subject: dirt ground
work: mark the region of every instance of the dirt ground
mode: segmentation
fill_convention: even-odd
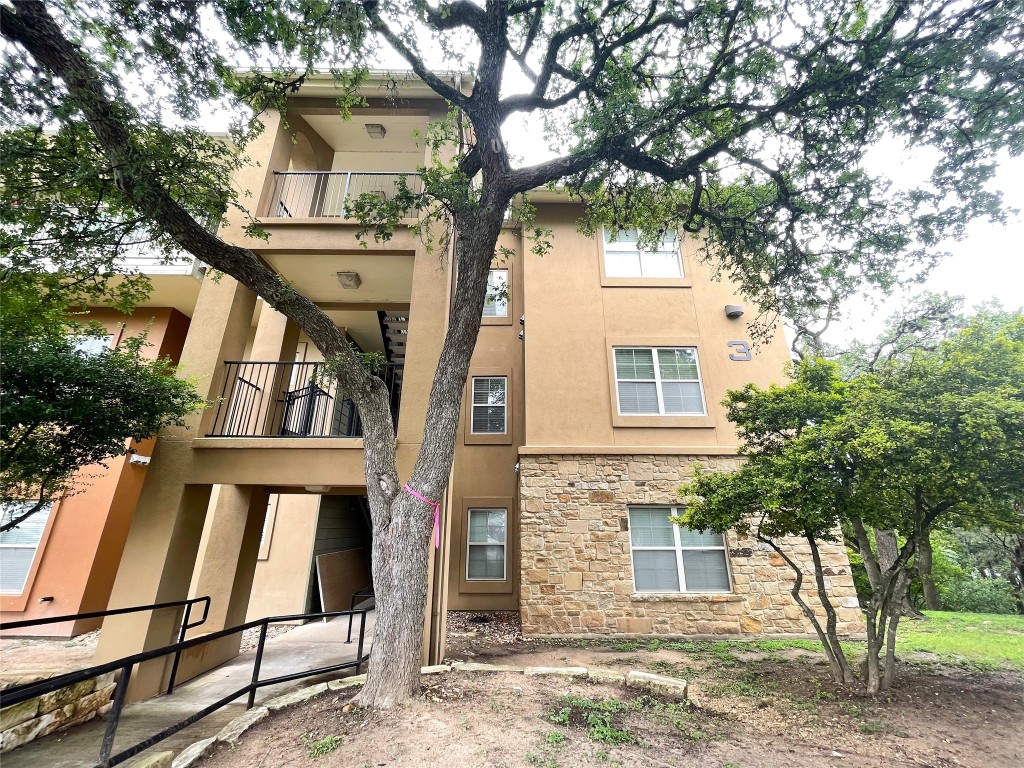
[[[246,734],[234,749],[223,749],[204,761],[204,768],[228,768],[434,766],[566,768],[570,766],[690,766],[702,768],[797,768],[909,766],[1007,768],[1024,765],[1024,676],[1014,672],[976,672],[920,664],[902,665],[895,688],[875,701],[833,685],[814,646],[796,648],[770,643],[604,643],[560,644],[521,640],[510,617],[487,623],[454,622],[449,657],[522,665],[583,666],[617,670],[640,669],[690,680],[689,703],[642,695],[634,689],[552,677],[527,677],[521,674],[452,672],[424,679],[423,696],[398,711],[370,715],[358,709],[342,712],[352,694],[329,694],[306,706],[274,715]]]

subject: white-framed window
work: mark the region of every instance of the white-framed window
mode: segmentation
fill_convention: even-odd
[[[509,283],[508,278],[509,271],[505,269],[491,269],[489,272],[483,312],[483,317],[503,318],[508,316]]]
[[[678,507],[630,507],[629,520],[635,591],[661,593],[684,592],[709,593],[729,593],[731,587],[725,538],[723,534],[690,530],[671,523],[668,516],[681,514]]]
[[[466,580],[506,580],[507,522],[507,510],[503,508],[470,508],[468,512],[468,535]]]
[[[93,356],[98,355],[110,348],[113,339],[113,335],[94,336],[81,335],[74,337],[73,342],[74,348],[88,356]]]
[[[47,504],[16,527],[0,533],[0,594],[21,594],[24,590],[27,578],[33,564],[40,541],[51,512],[52,504]],[[37,502],[26,501],[24,502],[12,502],[0,505],[0,524],[6,524],[21,515]]]
[[[675,232],[666,232],[653,250],[639,247],[640,233],[637,229],[628,229],[616,231],[605,229],[603,233],[605,272],[606,277],[635,278],[678,278],[684,275],[678,238]]]
[[[492,377],[473,377],[472,382],[471,434],[505,434],[507,417],[507,377],[501,376]]]
[[[694,347],[621,347],[613,348],[619,415],[706,415],[697,351]]]

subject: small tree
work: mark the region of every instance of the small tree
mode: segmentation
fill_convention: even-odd
[[[888,286],[899,273],[934,260],[933,243],[978,215],[1001,216],[998,196],[985,189],[998,148],[1020,141],[1023,98],[1019,87],[1021,0],[993,0],[969,6],[945,0],[881,1],[593,2],[347,2],[187,3],[13,0],[0,6],[0,31],[9,43],[1,94],[9,125],[58,126],[95,147],[95,162],[85,163],[85,187],[244,285],[299,325],[327,358],[360,411],[373,531],[373,569],[379,612],[363,704],[395,705],[417,690],[432,515],[402,485],[430,499],[441,498],[451,471],[463,389],[481,320],[488,272],[509,204],[537,188],[559,184],[588,203],[584,229],[640,227],[651,245],[668,229],[683,230],[703,242],[703,257],[733,279],[768,319],[820,301],[827,288],[846,295],[864,281]],[[422,170],[422,190],[412,206],[430,216],[444,214],[456,276],[447,330],[431,389],[420,453],[409,478],[398,477],[387,389],[349,348],[342,333],[312,301],[297,293],[250,250],[225,242],[199,224],[200,216],[236,202],[225,170],[234,162],[193,128],[170,127],[169,113],[187,123],[220,98],[261,110],[300,85],[315,65],[366,64],[380,47],[389,49],[460,116],[430,138],[449,138],[456,155]],[[895,194],[863,168],[868,147],[887,135],[940,150],[932,177],[917,190]],[[505,140],[508,120],[526,115],[546,132],[556,156],[539,163],[515,163]],[[367,206],[364,224],[385,238],[412,201],[402,198],[390,206]],[[37,140],[22,162],[72,167],[60,145]],[[36,232],[38,220],[24,215],[41,196],[28,189],[24,205],[11,213],[23,234]],[[238,77],[227,58],[241,57],[275,69]],[[439,72],[471,68],[475,76],[468,93]],[[512,86],[509,69],[520,71],[524,88]],[[753,330],[763,336],[773,323],[762,321]],[[347,89],[341,111],[357,102]]]
[[[889,686],[894,672],[896,634],[918,544],[936,525],[978,526],[995,519],[1014,520],[1014,502],[1024,491],[1024,316],[980,317],[934,350],[895,360],[879,371],[843,381],[836,364],[814,359],[797,364],[792,384],[761,390],[753,386],[728,394],[729,417],[739,429],[747,462],[735,475],[701,475],[680,490],[691,500],[681,521],[691,528],[746,528],[781,553],[780,537],[800,536],[810,543],[819,603],[828,618],[823,628],[808,614],[825,647],[837,681],[850,682],[849,665],[838,642],[815,539],[838,537],[840,529],[859,552],[871,577],[871,597],[866,607],[867,641],[865,685],[871,695]],[[883,563],[869,529],[893,531],[900,543],[892,561]],[[802,577],[800,566],[787,556],[787,563],[799,573],[793,595],[807,615],[810,610],[798,593]]]
[[[0,526],[0,532],[13,528],[59,496],[79,490],[83,480],[74,476],[82,468],[131,451],[128,443],[153,436],[162,426],[179,423],[186,414],[206,406],[189,382],[173,377],[174,367],[167,359],[148,359],[142,356],[146,335],[127,338],[114,348],[103,348],[107,331],[94,325],[69,322],[68,310],[57,298],[59,291],[47,292],[42,284],[53,277],[43,274],[39,279],[9,273],[2,282],[3,304],[0,313],[0,449],[4,459],[0,474],[0,502],[32,501]],[[89,339],[98,341],[96,352],[87,349]]]

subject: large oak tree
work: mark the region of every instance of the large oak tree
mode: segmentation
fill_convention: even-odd
[[[373,564],[379,612],[363,704],[384,707],[401,701],[417,689],[431,511],[400,488],[405,481],[427,498],[440,498],[451,469],[463,388],[482,313],[488,271],[507,207],[540,186],[559,185],[588,201],[583,228],[640,226],[654,239],[664,229],[684,230],[704,245],[703,256],[734,281],[764,312],[759,328],[768,329],[772,315],[818,304],[833,293],[848,294],[866,282],[883,286],[930,263],[935,243],[978,215],[1000,216],[998,196],[985,189],[1001,147],[1021,148],[1022,0],[877,0],[733,0],[522,2],[286,0],[257,4],[215,0],[203,3],[1,0],[0,25],[7,44],[2,94],[5,126],[55,126],[94,153],[70,182],[84,185],[114,209],[243,283],[302,328],[334,365],[341,385],[357,403],[364,426],[367,485],[373,521]],[[316,67],[357,67],[384,52],[399,59],[454,109],[467,129],[452,161],[427,169],[416,206],[427,215],[445,217],[457,279],[449,323],[432,386],[420,455],[409,478],[398,478],[386,388],[349,350],[340,331],[306,297],[296,294],[249,250],[226,243],[199,223],[234,202],[227,175],[232,159],[188,124],[212,101],[246,104],[255,111],[281,106],[286,93]],[[865,170],[865,153],[883,137],[934,152],[934,174],[916,189],[896,191]],[[526,115],[545,129],[555,149],[543,163],[514,163],[504,132],[511,119]],[[26,162],[70,168],[61,140],[21,131]],[[385,232],[396,223],[397,207],[366,205],[364,222]],[[472,70],[472,89],[467,94],[436,73],[453,67]],[[45,225],[27,218],[9,223],[29,242]],[[241,78],[229,63],[244,60],[272,69]],[[42,192],[24,202],[23,212],[51,200]],[[357,78],[341,76],[343,89]]]

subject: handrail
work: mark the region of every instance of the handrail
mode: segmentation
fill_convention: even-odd
[[[366,597],[374,599],[373,607],[375,606],[375,596],[374,587],[371,583],[371,585],[352,594],[350,609],[354,611],[358,597]],[[350,614],[349,619],[347,637],[345,643],[347,644],[351,643],[352,622],[353,616]]]
[[[423,183],[417,172],[395,171],[366,172],[365,171],[274,171],[272,175],[273,184],[266,216],[273,218],[347,218],[351,216],[350,203],[364,195],[371,195],[389,199],[395,196],[402,184],[406,185],[415,192],[419,192]]]
[[[192,604],[205,603],[203,617],[197,626],[205,621],[208,615],[211,599],[208,595],[186,600],[116,609],[43,618],[0,623],[0,632],[7,630],[25,627],[82,620],[152,610],[158,610],[166,608],[187,606],[189,611]]]
[[[0,631],[11,629],[65,622],[120,615],[138,612],[158,610],[174,607],[185,607],[178,633],[178,643],[182,642],[188,630],[202,625],[206,622],[212,602],[209,595],[186,600],[116,609],[20,621],[0,623]],[[167,690],[168,695],[173,692],[180,661],[180,651],[174,657]],[[199,621],[191,622],[192,606],[203,603],[203,613]]]
[[[369,658],[363,654],[367,614],[372,608],[365,608],[355,611],[340,611],[267,617],[191,639],[143,652],[85,669],[67,673],[38,682],[15,686],[4,691],[4,707],[11,706],[50,692],[111,672],[120,671],[100,750],[100,759],[95,768],[107,768],[119,764],[226,705],[244,694],[248,694],[247,710],[254,705],[255,693],[261,687],[354,667],[357,673],[362,664]],[[133,667],[138,664],[171,654],[178,656],[181,652],[256,627],[261,628],[252,677],[249,683],[230,694],[149,738],[115,754],[111,754]],[[359,615],[360,623],[358,644],[355,661],[342,663],[260,680],[259,675],[268,628],[270,624],[312,619]]]

